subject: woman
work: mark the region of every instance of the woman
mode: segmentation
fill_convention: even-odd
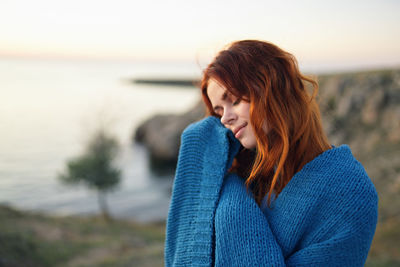
[[[374,234],[377,220],[377,195],[374,187],[360,163],[353,157],[348,146],[332,147],[323,131],[318,107],[316,103],[317,82],[302,75],[293,56],[274,45],[263,41],[246,40],[233,43],[225,50],[221,51],[204,72],[201,88],[204,101],[211,116],[187,128],[182,136],[182,143],[168,220],[165,254],[166,266],[208,265],[225,266],[363,266]],[[310,94],[307,85],[311,85],[314,91]]]

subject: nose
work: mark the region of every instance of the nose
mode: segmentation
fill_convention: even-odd
[[[234,112],[233,112],[232,108],[228,107],[224,109],[223,116],[221,118],[221,123],[225,126],[230,125],[234,122],[235,118],[236,117]]]

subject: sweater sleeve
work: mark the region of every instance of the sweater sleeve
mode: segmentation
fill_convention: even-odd
[[[216,214],[215,224],[216,242],[215,254],[216,266],[363,266],[366,258],[375,228],[376,222],[364,222],[365,228],[358,225],[363,223],[362,218],[345,222],[346,227],[338,228],[322,241],[311,243],[305,247],[299,248],[285,257],[282,248],[271,229],[269,222],[250,194],[246,190],[240,178],[232,174],[226,179]],[[362,214],[367,218],[371,215],[376,217],[376,209],[366,206],[353,210],[347,210],[347,215]],[[308,228],[293,219],[293,224],[299,224],[298,228]],[[285,226],[281,224],[281,230],[285,232]]]
[[[166,235],[164,257],[166,266],[211,266],[213,261],[214,214],[222,187],[224,176],[233,159],[240,147],[240,143],[234,139],[233,134],[220,123],[219,119],[212,117],[208,117],[187,127],[182,135],[180,151],[166,227]]]

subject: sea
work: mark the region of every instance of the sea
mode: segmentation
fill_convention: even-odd
[[[162,221],[167,217],[173,179],[173,173],[161,174],[150,169],[146,147],[134,142],[132,137],[137,126],[146,119],[156,114],[181,113],[191,108],[200,98],[199,90],[194,87],[179,87],[133,83],[131,79],[142,78],[200,78],[201,66],[190,62],[123,61],[119,60],[43,59],[0,58],[0,204],[8,205],[22,210],[43,212],[54,216],[99,214],[99,209],[96,192],[82,185],[66,185],[58,178],[65,170],[68,160],[81,155],[94,132],[102,126],[118,139],[121,148],[115,163],[121,171],[121,181],[118,187],[106,195],[112,217],[130,219],[141,222]]]

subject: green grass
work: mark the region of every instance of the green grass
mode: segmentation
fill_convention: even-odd
[[[163,266],[163,250],[165,226],[163,223],[145,225],[127,221],[115,220],[109,223],[98,217],[52,217],[34,213],[21,212],[0,205],[0,266],[133,266]]]

